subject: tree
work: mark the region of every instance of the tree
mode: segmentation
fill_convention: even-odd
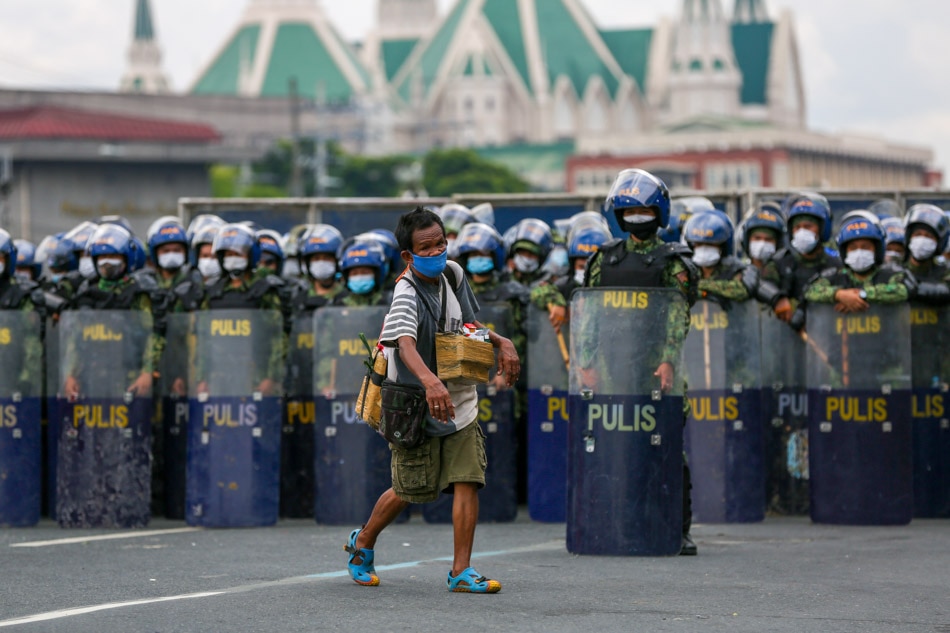
[[[431,196],[443,197],[458,193],[527,193],[530,189],[530,185],[507,167],[480,157],[475,151],[464,149],[431,150],[425,157],[425,187]]]

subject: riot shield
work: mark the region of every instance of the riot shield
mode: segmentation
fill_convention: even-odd
[[[912,386],[911,414],[913,421],[913,458],[914,516],[924,518],[950,518],[950,418],[947,408],[950,403],[950,319],[950,308],[911,304]]]
[[[778,515],[804,515],[808,513],[809,489],[807,414],[807,392],[805,384],[805,350],[803,338],[787,324],[764,312],[761,315],[763,417],[765,432],[766,511]]]
[[[531,519],[544,522],[562,522],[566,520],[567,498],[568,386],[568,347],[570,339],[569,325],[565,324],[558,335],[549,322],[547,312],[531,305],[527,320],[528,349],[527,372],[528,398],[528,427],[527,431],[528,453],[528,506]]]
[[[379,496],[391,486],[390,453],[387,442],[370,427],[359,419],[356,413],[356,400],[366,368],[363,362],[368,354],[359,336],[362,332],[372,346],[376,344],[388,306],[358,308],[326,307],[316,311],[314,317],[315,342],[313,367],[315,384],[315,519],[320,524],[340,525],[364,522],[371,512]]]
[[[193,334],[193,314],[171,314],[166,317],[165,348],[160,362],[157,389],[159,417],[161,421],[162,453],[162,477],[165,514],[168,519],[185,520],[187,447],[188,441],[188,414],[189,410],[188,395],[190,341]]]
[[[279,504],[279,472],[282,401],[280,394],[285,358],[282,316],[277,310],[213,310],[196,313],[188,395],[189,399],[186,519],[189,525],[212,527],[242,527],[271,525],[277,521]]]
[[[147,371],[153,352],[152,320],[149,312],[81,310],[62,314],[57,327],[59,354],[58,366],[49,368],[48,375],[55,398],[56,423],[58,427],[56,517],[62,527],[141,527],[148,524],[151,513],[151,423],[152,395],[150,391],[133,393],[129,387]]]
[[[813,522],[861,525],[905,524],[910,521],[913,507],[911,398],[910,309],[907,304],[892,305],[872,304],[868,311],[856,314],[839,314],[830,304],[809,305],[807,341],[807,368],[811,502],[810,512]]]
[[[314,518],[314,498],[315,405],[313,387],[314,322],[312,312],[296,316],[292,324],[289,341],[286,381],[286,398],[283,419],[283,431],[281,439],[281,516],[293,518]]]
[[[684,362],[686,367],[690,413],[686,428],[685,441],[693,482],[692,504],[695,520],[709,523],[754,522],[764,520],[765,496],[764,447],[761,409],[760,378],[759,309],[755,301],[719,303],[703,299],[692,307],[690,331],[684,347]]]
[[[487,460],[486,485],[479,493],[479,522],[509,522],[514,520],[517,514],[517,440],[514,407],[515,390],[495,382],[495,371],[492,371],[490,384],[477,386],[479,400],[477,421],[481,426],[485,436],[485,447]],[[480,323],[505,337],[511,337],[514,325],[510,307],[506,302],[481,305],[477,316]],[[423,506],[423,518],[431,523],[451,523],[453,496],[443,494],[434,502]]]
[[[40,322],[36,313],[2,309],[0,313],[0,527],[27,527],[38,523],[41,509],[41,413],[42,347],[40,339]]]
[[[681,549],[683,518],[683,381],[681,351],[667,336],[685,327],[688,311],[684,296],[675,291],[662,289],[590,289],[575,290],[571,305],[572,322],[570,356],[567,519],[567,550],[576,554],[617,555],[676,555]],[[665,361],[673,367],[672,389],[665,394],[655,373]]]

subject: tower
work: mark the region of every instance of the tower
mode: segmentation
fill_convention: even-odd
[[[742,77],[736,61],[731,38],[731,23],[724,16],[720,0],[684,0],[682,14],[678,23],[674,28],[672,63],[669,86],[670,92],[670,118],[674,121],[705,115],[735,117],[740,114],[740,91],[742,84]]]
[[[161,67],[162,53],[156,39],[148,0],[136,0],[133,40],[127,52],[127,69],[121,80],[120,91],[153,94],[170,93],[169,82]]]
[[[743,24],[767,22],[769,20],[765,4],[765,0],[736,0],[734,9],[733,22]]]
[[[428,34],[429,30],[434,27],[438,17],[436,0],[378,0],[377,20],[380,36],[385,40],[419,38]]]

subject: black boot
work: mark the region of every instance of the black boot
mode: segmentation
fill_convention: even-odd
[[[697,547],[690,535],[692,518],[691,501],[691,482],[690,471],[684,454],[683,479],[683,525],[682,529],[683,533],[680,556],[693,556],[697,555]]]

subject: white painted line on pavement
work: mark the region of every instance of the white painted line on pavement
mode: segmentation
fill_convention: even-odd
[[[102,611],[165,602],[201,598],[256,591],[269,588],[314,582],[322,579],[339,578],[348,576],[346,569],[331,572],[295,577],[228,588],[210,592],[186,594],[175,596],[119,602],[83,607],[65,609],[0,621],[0,628],[37,622],[60,619]],[[472,559],[502,556],[537,551],[563,549],[565,545],[563,540],[558,540],[505,550],[476,553],[472,555]],[[452,557],[443,557],[378,566],[376,571],[383,571],[415,567],[432,562],[450,562]],[[167,533],[172,530],[158,531]]]
[[[9,547],[41,547],[82,543],[88,542],[156,536],[200,531],[203,528],[191,527],[159,530],[123,532],[111,534],[74,537],[42,541],[31,541],[19,543],[12,543]]]
[[[155,603],[208,597],[219,595],[225,592],[208,592],[150,599],[144,599],[132,601],[111,603],[86,607],[67,609],[7,620],[0,621],[0,628],[58,619],[100,611]]]

